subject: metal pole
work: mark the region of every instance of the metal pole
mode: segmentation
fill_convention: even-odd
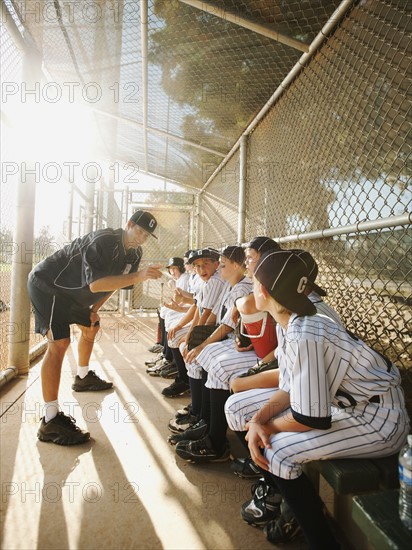
[[[239,189],[238,212],[238,225],[237,240],[238,244],[243,243],[245,239],[245,227],[246,205],[246,195],[247,173],[247,156],[248,136],[242,136],[240,143],[240,172]]]
[[[196,223],[195,232],[195,249],[199,247],[200,237],[200,218],[201,198],[198,194],[195,197],[195,225]]]
[[[95,184],[89,180],[86,185],[86,191],[85,214],[85,233],[89,233],[89,232],[93,231],[94,219],[94,208],[95,188]]]
[[[147,0],[140,0],[140,13],[141,23],[140,27],[141,31],[141,51],[142,69],[143,99],[143,135],[144,153],[145,171],[148,171],[148,142],[147,133],[148,111],[148,4]]]
[[[119,304],[120,309],[120,313],[123,317],[126,313],[130,313],[131,290],[120,289],[120,293]],[[122,192],[122,202],[121,200],[122,208],[121,217],[123,225],[127,225],[126,224],[129,218],[128,210],[129,196],[129,187],[127,186]],[[127,304],[127,312],[126,309],[126,302]]]
[[[20,170],[20,175],[17,185],[16,220],[16,225],[14,233],[14,241],[18,247],[18,252],[13,257],[12,266],[10,322],[11,326],[8,359],[8,366],[17,368],[19,374],[27,373],[29,368],[30,316],[31,312],[30,301],[27,289],[28,275],[32,268],[33,256],[35,199],[36,191],[36,174],[26,171],[24,181]],[[23,60],[22,81],[27,83],[30,88],[39,78],[41,62],[37,54],[26,50]],[[30,132],[30,123],[28,120],[26,127],[20,131]],[[33,134],[33,140],[37,138]],[[25,155],[30,154],[25,151]],[[25,158],[21,160],[29,160]]]
[[[311,232],[291,235],[275,239],[280,243],[284,243],[296,241],[312,240],[347,234],[388,228],[400,226],[406,226],[412,223],[412,213],[369,221],[366,221],[342,227],[325,229]]]
[[[73,228],[73,199],[74,197],[73,184],[71,181],[69,184],[69,200],[67,222],[66,236],[69,242],[72,240]]]
[[[205,0],[179,0],[183,3],[201,10],[252,31],[256,33],[289,46],[300,51],[305,52],[309,51],[309,45],[292,37],[284,32],[278,32],[274,25],[269,25],[255,22],[249,19],[242,17],[237,13],[213,5]]]

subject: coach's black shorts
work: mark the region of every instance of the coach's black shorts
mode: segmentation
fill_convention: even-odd
[[[50,329],[54,341],[70,337],[70,324],[79,324],[87,327],[91,326],[89,307],[81,308],[64,296],[57,294],[48,294],[40,289],[29,280],[28,287],[30,298],[33,306],[35,317],[35,332],[45,336]]]

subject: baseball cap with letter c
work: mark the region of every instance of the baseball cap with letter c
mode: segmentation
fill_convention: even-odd
[[[314,305],[304,293],[306,286],[309,281],[309,276],[307,264],[298,255],[293,252],[285,250],[280,251],[274,251],[265,253],[260,259],[255,269],[254,276],[266,289],[271,296],[280,304],[292,312],[301,315],[313,315],[317,312]]]
[[[152,214],[146,211],[138,210],[133,213],[134,214],[130,217],[130,221],[131,221],[140,227],[147,232],[152,236],[157,239],[157,235],[154,235],[154,231],[157,226],[157,222],[155,218]]]

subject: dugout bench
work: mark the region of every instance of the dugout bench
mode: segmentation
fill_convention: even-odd
[[[303,468],[318,489],[319,493],[322,498],[340,536],[348,548],[355,550],[404,550],[412,548],[412,535],[401,522],[398,515],[398,498],[399,494],[398,467],[398,454],[389,457],[377,459],[340,459],[310,462]]]

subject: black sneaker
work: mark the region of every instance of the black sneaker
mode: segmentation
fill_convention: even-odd
[[[263,471],[255,464],[251,458],[239,458],[234,460],[230,466],[231,471],[236,475],[242,478],[246,479],[261,478]]]
[[[181,433],[192,427],[192,426],[198,422],[198,417],[190,414],[186,414],[188,415],[175,418],[171,419],[168,425],[169,430],[175,433]]]
[[[176,452],[181,458],[190,462],[198,463],[215,462],[224,462],[230,460],[230,448],[227,442],[222,450],[218,451],[215,449],[208,435],[205,437],[196,441],[185,441],[179,442],[176,446]]]
[[[161,344],[157,343],[153,345],[147,350],[150,352],[154,353],[158,353],[163,351],[163,346]]]
[[[188,383],[184,382],[178,382],[174,381],[171,385],[167,387],[162,390],[162,395],[166,396],[167,397],[177,397],[185,394],[190,392],[190,387]]]
[[[51,442],[60,445],[75,445],[84,443],[90,440],[90,433],[82,430],[76,425],[74,418],[61,412],[59,412],[56,417],[55,417],[46,423],[43,416],[41,420],[41,424],[38,430],[37,436],[40,441],[47,442]]]
[[[299,525],[291,510],[284,500],[280,508],[281,512],[278,518],[269,521],[264,528],[264,532],[268,541],[274,544],[282,543],[286,543],[294,539],[299,534],[301,530]]]
[[[207,435],[208,427],[204,420],[201,420],[183,432],[178,434],[173,434],[168,437],[168,441],[171,445],[175,445],[180,442],[187,441],[193,441],[201,439]]]
[[[276,518],[280,512],[280,506],[282,498],[280,494],[276,492],[276,489],[266,483],[263,477],[251,487],[253,498],[242,505],[241,512],[242,517],[248,524],[256,526],[263,526],[269,521]]]
[[[168,364],[163,366],[160,370],[159,375],[163,378],[169,379],[173,378],[174,379],[178,373],[178,369],[175,363],[173,362],[168,362]]]
[[[83,379],[76,375],[75,380],[72,386],[73,390],[78,392],[87,391],[99,391],[111,389],[113,387],[113,383],[102,380],[93,370],[89,370],[88,374]]]
[[[182,408],[177,410],[175,416],[177,418],[179,418],[188,414],[191,414],[192,410],[191,405],[191,403]]]

